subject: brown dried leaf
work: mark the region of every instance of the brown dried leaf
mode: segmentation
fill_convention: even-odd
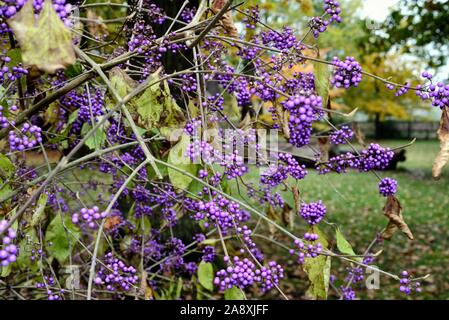
[[[354,131],[357,142],[361,145],[365,145],[365,136],[361,130],[359,125],[356,123],[354,123],[352,127],[353,131]]]
[[[283,207],[282,214],[282,218],[283,224],[292,228],[293,224],[293,208],[292,208],[286,203],[285,202]]]
[[[299,212],[301,207],[300,198],[300,196],[299,191],[297,187],[293,187],[292,190],[295,203],[295,212]]]
[[[318,138],[318,144],[320,152],[320,158],[319,162],[322,163],[324,163],[328,161],[329,159],[329,153],[330,147],[329,138],[325,137],[322,137]]]
[[[385,230],[382,234],[382,238],[386,240],[390,240],[395,231],[398,229],[404,233],[410,240],[414,239],[413,235],[407,224],[405,222],[402,215],[402,208],[400,203],[398,199],[394,196],[388,196],[386,203],[383,209],[384,211],[384,215],[390,220]]]
[[[222,17],[221,20],[221,24],[223,28],[227,33],[229,37],[236,38],[238,38],[238,32],[233,20],[231,11],[227,11]],[[227,1],[223,0],[215,0],[212,5],[211,7],[212,13],[217,14],[223,8]]]
[[[110,216],[112,217],[107,217],[105,221],[104,228],[107,231],[114,229],[115,227],[121,223],[121,217],[119,216]]]
[[[22,155],[25,161],[26,166],[31,167],[38,167],[47,164],[47,160],[48,159],[49,164],[53,164],[58,163],[62,156],[62,153],[58,150],[46,150],[46,153],[47,159],[45,157],[45,156],[42,152],[28,151],[27,151]]]
[[[110,34],[106,25],[103,21],[102,17],[97,15],[93,10],[87,10],[87,17],[88,21],[87,23],[87,27],[90,33],[91,34],[95,36],[104,36]]]
[[[444,109],[441,116],[440,127],[438,131],[438,135],[440,142],[440,150],[434,162],[432,170],[433,177],[438,180],[441,176],[442,172],[442,168],[446,165],[449,160],[449,117],[448,110]]]

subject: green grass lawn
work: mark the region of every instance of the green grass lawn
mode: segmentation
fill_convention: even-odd
[[[406,161],[400,163],[397,171],[378,172],[381,177],[391,177],[398,181],[398,197],[402,205],[404,218],[415,236],[415,240],[411,241],[398,231],[391,241],[384,241],[383,247],[376,246],[376,251],[383,248],[383,252],[375,264],[381,268],[392,273],[399,274],[401,270],[407,270],[418,276],[432,274],[423,284],[423,292],[413,298],[424,299],[438,298],[443,299],[449,298],[449,231],[449,169],[445,168],[443,176],[439,181],[432,180],[431,171],[433,160],[439,149],[439,141],[418,141],[407,148]],[[357,253],[362,253],[375,236],[388,222],[382,211],[386,199],[378,194],[377,186],[378,181],[374,174],[353,172],[345,174],[331,174],[320,176],[310,170],[309,176],[298,183],[302,199],[307,202],[321,199],[327,206],[327,223],[337,223]],[[391,299],[401,299],[405,297],[398,290],[399,285],[385,276],[381,276],[380,290],[368,292],[365,288],[358,289],[357,294],[360,298]],[[348,265],[343,266],[335,260],[331,271],[341,279],[345,276],[344,268]],[[381,141],[380,144],[395,147],[406,144],[406,141]],[[289,273],[292,278],[297,267],[293,263],[293,271]],[[269,247],[269,252],[276,255],[276,249]],[[322,223],[325,232],[332,229],[326,225]],[[304,224],[297,218],[297,224]],[[300,235],[301,230],[295,231]]]

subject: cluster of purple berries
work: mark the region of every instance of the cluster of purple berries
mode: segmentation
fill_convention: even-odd
[[[371,143],[367,149],[361,151],[361,156],[358,168],[361,171],[379,170],[383,170],[387,167],[394,156],[394,152],[389,148],[385,148],[380,146],[379,144]]]
[[[314,258],[318,256],[322,252],[323,248],[321,242],[318,242],[318,234],[312,234],[306,233],[304,236],[304,240],[309,241],[308,245],[303,241],[299,239],[295,239],[294,243],[297,249],[290,249],[289,252],[292,255],[297,255],[297,264],[303,264],[306,258]]]
[[[28,74],[28,70],[24,68],[23,68],[21,64],[19,64],[16,66],[8,66],[11,60],[11,58],[7,56],[4,56],[0,59],[3,65],[4,66],[0,68],[0,84],[3,84],[7,79],[11,82],[16,80],[20,78],[24,75]]]
[[[401,276],[402,276],[400,280],[400,286],[399,290],[407,295],[410,295],[413,291],[418,292],[418,293],[422,291],[421,287],[421,283],[417,281],[412,281],[411,279],[411,275],[406,271],[402,271]]]
[[[181,17],[182,21],[187,22],[185,23],[190,23],[193,19],[197,11],[196,7],[188,8],[190,7],[185,7],[183,11],[181,13]]]
[[[366,172],[372,170],[385,170],[394,156],[394,153],[391,149],[382,147],[380,145],[372,143],[368,148],[361,151],[359,155],[355,155],[349,152],[330,158],[328,162],[319,168],[318,168],[321,175],[329,172],[332,170],[338,173],[347,172],[348,168],[356,169],[362,172]]]
[[[203,252],[202,259],[203,261],[208,262],[213,262],[216,256],[216,252],[214,247],[212,246],[205,246],[203,249],[202,254]]]
[[[396,98],[397,97],[401,96],[405,94],[409,91],[410,87],[410,83],[408,82],[406,82],[403,87],[400,87],[395,94]]]
[[[248,29],[255,29],[257,24],[260,20],[260,13],[259,6],[257,5],[253,6],[251,6],[247,9],[245,11],[245,17],[243,21]]]
[[[318,17],[313,17],[309,22],[309,26],[315,38],[318,38],[320,33],[322,33],[326,31],[328,24],[329,26],[329,21],[317,16]]]
[[[324,5],[324,12],[330,16],[329,21],[329,22],[333,22],[334,21],[338,23],[342,21],[341,15],[340,17],[341,10],[339,2],[338,2],[334,0],[324,0],[325,4]]]
[[[44,276],[43,282],[40,282],[36,284],[36,288],[39,289],[43,289],[50,286],[54,286],[56,283],[54,277],[50,276]],[[63,295],[66,291],[64,289],[60,289],[59,294],[58,293],[54,293],[51,289],[47,288],[47,292],[48,300],[62,300]]]
[[[279,280],[284,277],[283,268],[274,261],[270,261],[267,267],[262,267],[258,270],[255,264],[246,258],[241,260],[236,255],[233,259],[233,265],[221,270],[216,273],[216,277],[214,279],[214,284],[219,287],[219,291],[224,291],[227,289],[231,289],[234,285],[242,290],[256,283],[261,283],[262,291],[265,292],[269,290],[279,283]],[[229,257],[225,257],[225,261],[229,262]]]
[[[310,225],[314,225],[318,223],[322,220],[325,215],[327,210],[325,205],[323,204],[321,200],[317,201],[319,202],[312,202],[308,204],[306,203],[302,205],[301,204],[300,213],[301,217],[305,219]]]
[[[22,127],[21,131],[22,137],[19,137],[12,129],[9,133],[9,142],[11,151],[22,151],[33,148],[42,142],[42,136],[41,134],[42,130],[40,127],[26,123]]]
[[[385,197],[387,197],[396,194],[397,190],[397,181],[388,177],[381,180],[378,186],[379,192],[379,193]]]
[[[122,261],[116,258],[114,258],[111,252],[110,252],[105,255],[104,259],[105,267],[103,265],[97,273],[94,281],[97,286],[104,285],[108,291],[115,292],[122,291],[126,292],[130,290],[133,286],[137,284],[138,280],[137,271],[134,267],[128,266]]]
[[[229,154],[225,154],[220,163],[220,164],[224,169],[224,174],[227,178],[229,180],[239,177],[243,176],[244,174],[248,172],[248,168],[249,167],[245,166],[244,160],[242,156],[238,155],[238,150],[233,150],[235,151]]]
[[[312,18],[309,23],[309,26],[315,38],[318,38],[320,33],[326,32],[327,27],[330,23],[334,21],[340,23],[342,20],[340,15],[341,11],[339,3],[337,1],[329,0],[324,0],[324,9],[325,13],[322,17],[317,16]],[[325,20],[326,16],[330,16],[328,20]]]
[[[268,169],[261,173],[261,177],[260,180],[262,184],[268,185],[271,187],[275,187],[282,183],[283,181],[287,179],[289,175],[298,180],[303,179],[307,174],[307,172],[304,165],[300,165],[293,157],[291,154],[283,153],[279,153],[278,156],[279,162],[276,164],[272,164]]]
[[[251,215],[247,211],[240,209],[240,205],[227,199],[220,195],[219,194],[216,198],[208,202],[198,201],[192,204],[190,209],[194,212],[193,218],[198,221],[206,219],[204,225],[207,229],[211,224],[215,226],[219,226],[224,234],[227,234],[228,230],[233,230],[237,223],[248,221]]]
[[[17,257],[17,246],[12,243],[16,236],[16,232],[12,228],[8,228],[7,233],[3,237],[1,242],[0,257],[0,266],[5,267],[12,263],[16,261]],[[7,220],[0,220],[0,233],[3,233],[6,229],[8,222]]]
[[[87,225],[90,229],[95,229],[97,228],[97,224],[96,222],[105,218],[108,216],[107,212],[100,212],[99,207],[95,206],[91,208],[82,208],[79,213],[74,213],[72,216],[72,222],[75,224],[79,225],[83,224]]]
[[[194,137],[198,136],[198,128],[202,127],[201,126],[201,121],[199,118],[195,118],[187,122],[184,128],[184,131],[190,136]]]
[[[289,124],[290,134],[290,143],[298,147],[300,147],[309,144],[312,131],[312,123],[317,120],[319,120],[322,114],[322,100],[320,96],[312,95],[308,96],[294,96],[283,103],[284,108],[290,112]]]
[[[9,122],[7,118],[3,115],[3,106],[0,106],[0,126],[1,128],[5,128],[9,127]]]
[[[338,57],[333,57],[332,64],[336,67],[334,73],[333,77],[331,80],[331,84],[338,88],[343,87],[347,89],[351,87],[357,87],[362,79],[362,68],[358,62],[352,57],[348,56],[344,61],[339,60]]]
[[[209,164],[215,162],[217,158],[217,153],[215,149],[210,144],[203,140],[195,139],[187,148],[185,156],[189,158],[192,163],[200,163],[201,160],[205,163]]]
[[[348,126],[344,125],[340,129],[335,131],[331,133],[330,138],[331,142],[334,144],[345,144],[353,138],[354,134],[354,133]]]
[[[356,299],[356,295],[355,292],[352,287],[349,287],[341,286],[341,293],[342,291],[343,300],[354,300]]]
[[[445,85],[443,82],[439,82],[436,85],[431,83],[428,87],[424,88],[420,85],[416,85],[416,93],[422,100],[426,100],[430,99],[432,106],[438,107],[442,109],[449,106],[449,84]],[[431,79],[431,75],[427,74],[428,79]]]

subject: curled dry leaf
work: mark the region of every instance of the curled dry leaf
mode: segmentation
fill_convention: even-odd
[[[63,69],[75,63],[76,59],[72,43],[71,32],[64,24],[56,13],[50,0],[46,0],[44,4],[41,12],[36,19],[35,16],[32,1],[27,1],[18,13],[13,18],[6,20],[12,30],[20,45],[22,52],[22,59],[25,65],[29,66],[32,72],[41,71],[53,74],[58,70]]]
[[[299,191],[297,187],[293,187],[292,189],[295,205],[295,212],[299,212],[301,208],[300,196]]]
[[[91,34],[95,36],[104,36],[110,34],[106,25],[103,21],[102,17],[97,15],[93,10],[87,10],[87,17],[88,21],[87,23],[87,27],[90,33]]]
[[[227,11],[222,17],[221,20],[221,24],[223,28],[227,33],[229,37],[235,38],[239,37],[237,28],[236,27],[233,20],[231,11]],[[226,0],[215,0],[212,5],[211,9],[215,15],[216,14],[224,7],[227,2]]]
[[[447,109],[444,109],[441,116],[440,127],[438,131],[438,135],[440,142],[440,150],[434,162],[432,172],[434,179],[440,179],[442,172],[442,168],[446,165],[449,160],[449,115]]]
[[[384,211],[384,215],[390,220],[385,230],[382,234],[382,238],[386,240],[390,240],[395,231],[398,229],[404,233],[410,240],[414,239],[413,235],[407,224],[405,222],[402,215],[402,208],[400,203],[398,199],[394,196],[389,196],[383,209]]]

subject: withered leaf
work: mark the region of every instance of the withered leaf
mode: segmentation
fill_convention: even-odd
[[[402,208],[400,203],[398,199],[394,196],[388,196],[386,203],[383,209],[384,211],[384,215],[390,220],[385,230],[382,234],[382,238],[386,240],[390,240],[395,231],[398,229],[404,233],[410,240],[414,239],[413,235],[407,224],[405,222],[402,215]]]
[[[87,14],[86,15],[88,20],[87,25],[87,27],[90,33],[91,34],[95,36],[104,36],[110,34],[106,25],[103,21],[102,17],[97,15],[93,10],[87,10]]]
[[[449,160],[449,116],[447,108],[445,108],[442,113],[440,123],[440,127],[438,131],[438,137],[440,141],[440,150],[434,162],[432,170],[432,174],[435,179],[439,179],[441,176],[443,167],[446,165]]]
[[[328,161],[329,159],[329,153],[330,147],[329,138],[325,137],[320,137],[322,138],[318,138],[318,144],[320,152],[320,163],[324,163]]]
[[[72,43],[71,32],[64,24],[56,13],[50,0],[45,0],[42,10],[37,18],[35,16],[32,1],[27,1],[18,13],[12,18],[7,21],[19,43],[22,51],[22,59],[25,65],[30,66],[32,70],[38,70],[53,74],[58,70],[63,69],[74,63],[76,59]]]
[[[221,24],[223,28],[231,38],[238,38],[238,32],[233,20],[231,11],[228,11],[222,16],[221,20]],[[212,5],[211,9],[215,15],[216,14],[220,12],[221,10],[225,5],[227,1],[223,0],[215,0]]]
[[[300,197],[299,191],[297,187],[293,187],[292,190],[295,203],[295,212],[299,212],[301,208]]]
[[[357,123],[354,123],[352,127],[353,131],[355,134],[356,139],[359,144],[363,146],[365,145],[365,136],[361,130],[360,127]]]
[[[104,228],[107,231],[113,230],[114,228],[122,222],[122,220],[120,216],[110,216],[112,217],[107,217],[105,221]]]
[[[282,220],[284,224],[285,225],[290,227],[291,229],[293,226],[293,208],[292,208],[286,203],[284,203],[282,213]]]

